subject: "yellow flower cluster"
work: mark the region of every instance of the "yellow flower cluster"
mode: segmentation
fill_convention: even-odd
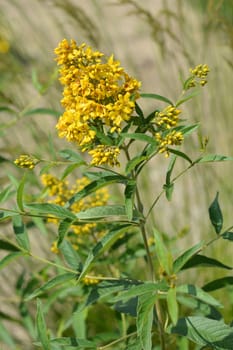
[[[182,142],[184,138],[182,133],[178,131],[173,130],[173,131],[167,134],[164,137],[160,134],[162,133],[157,133],[156,132],[155,137],[159,144],[159,153],[165,153],[165,157],[169,157],[169,146],[176,145],[181,145]]]
[[[40,161],[40,160],[34,157],[29,155],[24,154],[22,155],[14,161],[14,164],[21,168],[26,168],[32,170]]]
[[[97,284],[101,281],[100,280],[94,277],[90,276],[86,276],[82,279],[82,283],[85,285],[92,285]]]
[[[117,165],[118,167],[120,164],[117,158],[120,153],[120,151],[118,147],[113,147],[102,145],[98,145],[96,148],[88,152],[91,156],[92,154],[93,159],[91,163],[93,165],[98,165],[107,164],[113,167],[113,166]]]
[[[179,120],[179,115],[181,112],[181,110],[175,109],[177,108],[169,104],[163,111],[155,113],[155,117],[154,121],[156,125],[160,128],[165,129],[169,129],[176,126],[178,124]]]
[[[135,99],[139,97],[140,82],[128,75],[120,65],[119,61],[114,60],[113,56],[107,57],[102,52],[94,51],[84,43],[78,46],[74,40],[68,41],[64,38],[55,50],[57,63],[61,66],[60,71],[61,76],[60,81],[64,87],[63,98],[61,102],[65,109],[64,113],[60,118],[56,126],[60,137],[66,137],[68,141],[75,142],[84,151],[88,149],[95,149],[96,145],[101,145],[102,143],[98,137],[98,133],[107,134],[120,133],[124,122],[128,122],[131,116],[135,106]],[[106,164],[111,164],[107,161],[108,157],[104,153],[98,164],[104,164],[103,158],[106,160]]]
[[[196,84],[201,84],[199,85],[204,86],[207,82],[207,76],[210,70],[207,64],[199,64],[194,68],[190,68],[190,71],[193,76],[193,77],[190,81],[188,86],[189,88],[192,87],[196,86]]]
[[[69,181],[61,180],[51,174],[42,174],[41,180],[47,191],[49,196],[51,197],[50,202],[59,205],[63,205],[76,193],[82,190],[90,182],[87,177],[83,177],[77,180],[73,186],[69,186]],[[104,188],[100,189],[86,197],[72,204],[71,210],[74,214],[92,207],[101,206],[106,204],[108,200],[109,196],[108,190]],[[96,237],[102,235],[102,229],[97,228],[97,223],[85,223],[87,224],[73,225],[71,227],[71,234],[75,234],[75,238],[70,235],[70,240],[73,245],[78,249],[78,244],[83,242],[83,236],[89,235],[93,235]],[[58,253],[58,249],[55,241],[50,249],[55,253]],[[48,222],[58,223],[58,219],[49,219]]]

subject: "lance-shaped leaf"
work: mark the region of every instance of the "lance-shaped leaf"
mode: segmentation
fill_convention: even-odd
[[[199,243],[187,250],[183,253],[175,260],[173,265],[174,273],[175,273],[179,272],[188,261],[203,247],[204,243],[205,242],[199,242]]]
[[[59,152],[59,154],[61,157],[66,159],[67,160],[80,164],[85,164],[85,162],[79,153],[76,152],[70,149],[64,149]]]
[[[213,320],[205,317],[193,316],[194,317],[181,318],[175,326],[168,328],[168,332],[186,337],[192,341],[196,344],[203,346],[208,346],[212,349],[219,350],[232,350],[233,338],[233,329],[222,321]]]
[[[163,187],[165,189],[166,197],[169,201],[171,200],[173,191],[174,185],[171,181],[171,175],[174,168],[175,163],[177,159],[177,156],[173,155],[171,158],[171,162],[170,160],[166,175],[166,181]]]
[[[193,164],[192,160],[184,153],[176,149],[175,149],[168,147],[168,151],[173,154],[175,154],[175,155],[180,157],[186,160],[191,164]]]
[[[233,232],[229,231],[224,232],[221,236],[222,238],[230,241],[233,241]]]
[[[109,297],[111,294],[120,292],[121,291],[126,291],[130,289],[135,286],[139,286],[143,283],[141,282],[136,280],[122,279],[118,279],[114,280],[109,280],[103,281],[93,287],[88,297],[86,302],[86,306],[87,306],[94,303],[100,299],[103,298]],[[116,300],[111,298],[111,302]]]
[[[18,187],[17,191],[17,195],[16,197],[17,203],[19,210],[23,212],[24,210],[23,198],[25,182],[26,182],[26,173],[24,173],[24,175],[21,180]]]
[[[187,95],[183,98],[178,101],[177,100],[176,107],[177,107],[187,101],[191,99],[200,93],[200,92],[201,91],[198,90],[194,91],[190,94]]]
[[[151,350],[152,346],[152,326],[153,322],[154,306],[157,298],[157,294],[152,294],[148,293],[138,297],[137,316],[136,322],[137,328],[137,332],[139,339],[140,337],[141,345],[143,350]]]
[[[46,325],[42,308],[41,300],[37,299],[37,305],[36,322],[36,326],[39,340],[40,340],[42,347],[45,350],[51,350],[50,343],[49,339]]]
[[[162,101],[171,105],[173,105],[173,102],[167,98],[161,95],[156,94],[152,93],[140,93],[140,97],[143,98],[150,98],[155,99],[161,101]]]
[[[204,291],[208,292],[223,288],[229,285],[233,285],[233,276],[227,276],[222,278],[221,278],[210,282],[204,285],[202,288]]]
[[[97,349],[97,348],[94,342],[84,339],[77,338],[71,337],[62,337],[58,338],[54,338],[50,340],[50,344],[52,345],[56,345],[73,347],[77,349]]]
[[[70,206],[74,203],[94,192],[101,188],[114,183],[123,183],[123,184],[127,183],[128,179],[128,178],[121,175],[108,175],[106,176],[101,177],[98,179],[93,181],[82,189],[82,190],[78,192],[73,196],[69,199],[65,206],[65,207],[69,207]]]
[[[206,154],[208,155],[205,155],[201,157],[194,161],[194,163],[198,163],[213,162],[230,161],[232,161],[233,159],[233,157],[226,156],[222,155],[210,154]]]
[[[7,241],[0,239],[0,248],[1,250],[14,251],[14,252],[19,251],[19,248],[15,245]]]
[[[125,172],[126,174],[130,174],[131,170],[132,171],[145,160],[149,158],[148,157],[144,155],[138,155],[140,156],[136,156],[129,161],[126,166]]]
[[[218,191],[214,200],[211,204],[209,208],[209,217],[211,222],[215,229],[215,231],[218,235],[220,233],[223,225],[223,217],[222,213],[218,200]]]
[[[26,228],[25,224],[24,224],[21,216],[19,215],[15,216],[14,216],[12,220],[13,222],[13,228],[16,238],[17,242],[21,248],[22,247],[24,250],[29,251],[30,251],[30,244]]]
[[[118,295],[111,299],[112,302],[129,300],[131,298],[145,294],[149,294],[148,293],[152,294],[159,291],[166,291],[168,290],[168,286],[163,282],[145,282],[138,285],[132,285],[125,291],[123,291]]]
[[[170,288],[167,293],[167,300],[168,312],[170,316],[171,320],[173,324],[176,324],[178,319],[178,306],[176,294],[176,287],[172,287],[174,288]]]
[[[57,246],[59,247],[65,237],[65,236],[69,230],[71,225],[72,225],[73,220],[69,219],[71,218],[68,218],[64,219],[64,220],[60,222],[58,229],[58,237]]]
[[[50,203],[31,203],[24,206],[33,211],[36,214],[45,215],[43,216],[48,217],[50,216],[55,217],[59,219],[66,219],[68,218],[72,220],[76,219],[76,216],[68,209],[58,205]]]
[[[172,259],[173,261],[171,253],[169,252],[162,239],[161,235],[157,229],[154,229],[154,235],[156,248],[156,252],[160,265],[169,276],[172,272],[172,263],[173,265]]]
[[[84,264],[83,269],[79,277],[80,281],[85,275],[91,267],[91,264],[97,259],[99,255],[104,253],[107,249],[114,244],[117,239],[131,227],[131,225],[130,225],[124,224],[126,225],[118,225],[118,228],[116,228],[107,233],[96,245],[89,254]]]
[[[31,294],[26,297],[26,299],[27,301],[32,299],[49,290],[57,286],[65,283],[68,281],[73,280],[76,278],[76,274],[72,273],[66,273],[59,275],[51,279],[42,286],[33,291]]]
[[[12,261],[13,261],[19,257],[24,255],[24,253],[20,252],[13,252],[7,255],[3,258],[0,261],[0,270],[6,266]]]
[[[63,240],[61,244],[60,243],[59,248],[63,255],[65,260],[73,269],[78,270],[80,266],[81,262],[78,252],[74,249],[71,243],[67,240]]]
[[[187,294],[208,304],[217,307],[222,307],[221,303],[218,301],[213,297],[202,289],[190,284],[187,284],[183,285],[177,286],[177,293],[180,293]]]
[[[134,198],[136,190],[136,181],[130,179],[125,188],[124,196],[125,194],[125,209],[128,220],[131,221],[133,218],[134,200]]]
[[[230,270],[232,269],[232,267],[224,264],[219,261],[216,259],[210,258],[206,256],[199,254],[193,256],[183,265],[182,270],[186,269],[200,266],[203,267],[215,267],[222,268]]]

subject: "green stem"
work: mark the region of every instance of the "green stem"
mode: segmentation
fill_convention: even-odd
[[[137,334],[137,332],[133,332],[119,339],[115,340],[112,342],[104,346],[97,347],[97,350],[104,350],[110,348],[111,350],[112,345],[114,345],[118,343],[123,341],[132,336],[136,336]]]

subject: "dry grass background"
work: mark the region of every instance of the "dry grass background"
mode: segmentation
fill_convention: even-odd
[[[56,118],[50,115],[23,116],[22,111],[26,109],[43,107],[61,110],[60,104],[61,90],[55,76],[55,82],[43,96],[38,93],[32,83],[32,72],[36,73],[40,82],[46,82],[55,74],[54,49],[62,38],[74,38],[78,43],[85,42],[109,54],[113,52],[115,56],[128,71],[142,81],[142,91],[158,93],[176,101],[182,87],[178,76],[188,74],[189,67],[201,63],[208,63],[211,69],[209,83],[201,95],[185,106],[184,113],[192,122],[201,121],[201,133],[210,137],[208,152],[228,155],[232,155],[232,65],[232,33],[221,22],[214,6],[204,13],[190,6],[191,1],[179,0],[114,1],[100,0],[66,0],[0,0],[0,32],[10,43],[11,49],[7,55],[1,55],[0,68],[4,74],[0,79],[0,87],[5,99],[19,112],[16,121],[9,113],[0,113],[2,136],[0,140],[1,155],[12,161],[19,153],[34,152],[44,158],[50,154],[49,142],[53,139],[54,149],[62,149],[68,145],[57,137],[55,128]],[[219,190],[226,226],[232,224],[233,193],[232,180],[232,163],[221,163],[214,165],[198,166],[176,184],[172,203],[162,199],[155,211],[154,220],[161,230],[174,237],[185,228],[189,232],[184,238],[178,241],[177,250],[211,236],[208,214],[208,206]],[[1,309],[15,316],[14,303],[12,291],[17,275],[21,270],[21,260],[18,266],[11,267],[3,272],[0,279],[2,287],[0,294]],[[145,189],[145,199],[158,194],[163,183],[167,162],[162,157],[152,164],[149,171],[144,174],[142,184]],[[4,188],[8,181],[8,173],[14,174],[19,178],[20,174],[11,163],[2,163],[0,171],[0,185]],[[47,237],[38,235],[31,238],[34,249],[42,254],[48,254]],[[224,245],[214,251],[215,257],[219,257],[227,264],[232,264],[230,248],[226,250]],[[200,147],[197,136],[193,136],[190,144],[184,144],[184,151],[190,151],[194,158]],[[25,347],[22,349],[32,349],[25,345],[28,341],[26,332],[19,326],[15,325],[13,331]],[[160,102],[150,101],[148,106],[144,100],[142,104],[146,109],[164,106]],[[1,225],[1,232],[7,232],[7,225]],[[197,276],[201,284],[207,276]],[[177,170],[184,168],[184,163],[180,161]],[[0,343],[0,350],[7,350],[8,348]]]

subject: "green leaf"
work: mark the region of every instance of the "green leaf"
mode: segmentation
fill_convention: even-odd
[[[0,260],[0,270],[4,268],[6,266],[11,262],[17,258],[24,255],[24,253],[20,252],[13,252],[9,254]]]
[[[14,252],[19,251],[19,248],[15,246],[15,245],[1,239],[0,240],[0,249],[9,251],[13,251]]]
[[[168,146],[168,151],[173,154],[174,154],[179,157],[180,157],[186,160],[191,164],[193,164],[192,160],[184,153],[180,151],[176,150],[178,149],[169,148]]]
[[[69,230],[71,225],[72,225],[73,220],[69,219],[71,218],[68,218],[64,219],[64,220],[60,222],[58,229],[58,235],[57,246],[59,247],[65,237],[65,236]]]
[[[85,164],[85,162],[80,154],[76,152],[71,149],[66,149],[59,151],[59,155],[63,158],[70,161],[75,162],[79,164]]]
[[[0,196],[0,203],[4,202],[5,201],[16,192],[14,191],[12,191],[12,186],[10,185],[8,186],[4,189],[1,191]]]
[[[173,105],[173,102],[167,98],[163,96],[157,94],[151,93],[140,93],[140,97],[145,98],[150,98],[162,101],[171,105]]]
[[[222,238],[230,241],[233,241],[233,232],[228,231],[224,232],[221,236]]]
[[[70,206],[74,203],[94,192],[101,188],[114,183],[122,183],[124,184],[128,182],[128,178],[120,175],[107,175],[95,180],[86,186],[80,191],[70,198],[66,204],[65,207],[69,207]]]
[[[85,339],[76,338],[72,337],[63,337],[59,338],[54,338],[50,340],[50,344],[53,345],[58,345],[65,346],[74,347],[77,349],[97,349],[95,343]]]
[[[76,218],[82,220],[95,220],[102,219],[111,220],[114,216],[116,220],[117,221],[128,221],[127,218],[126,213],[125,206],[119,205],[107,205],[105,206],[99,206],[87,209],[88,210],[78,212],[76,215]],[[134,212],[134,216],[135,216],[134,220],[139,218],[139,214],[135,210]]]
[[[148,159],[148,156],[137,156],[133,158],[126,164],[125,172],[126,174],[130,174],[131,172],[132,171],[140,164],[145,160]]]
[[[66,168],[63,173],[61,177],[61,180],[63,180],[78,167],[84,163],[74,163],[76,164],[71,164],[68,166]]]
[[[180,131],[181,131],[183,135],[188,135],[192,133],[194,131],[199,128],[200,124],[199,123],[195,123],[195,124],[184,126],[180,126],[173,128],[173,130]]]
[[[142,110],[137,102],[135,102],[135,110],[137,114],[140,118],[144,119],[144,115]]]
[[[39,340],[40,340],[42,347],[45,350],[51,350],[49,338],[47,333],[47,329],[43,313],[41,301],[38,298],[37,301],[37,305],[36,322],[36,326]]]
[[[150,144],[154,144],[157,145],[157,142],[154,137],[149,136],[143,133],[122,133],[121,136],[124,140],[124,138],[128,138],[141,141],[146,142]]]
[[[55,109],[45,108],[38,108],[34,109],[28,110],[23,113],[24,116],[39,114],[40,115],[44,114],[45,115],[51,115],[57,117],[59,117],[62,113],[59,111],[53,110]]]
[[[118,225],[118,228],[116,228],[109,232],[103,237],[101,239],[92,250],[89,254],[84,264],[83,269],[79,277],[80,281],[85,275],[91,267],[91,264],[97,259],[99,255],[104,253],[111,246],[115,243],[117,239],[127,231],[132,226],[127,224],[125,225]]]
[[[221,278],[210,282],[204,285],[202,288],[204,291],[208,292],[223,288],[229,285],[233,285],[233,276],[227,276],[222,278]]]
[[[70,242],[66,240],[63,240],[59,247],[59,248],[63,255],[65,260],[73,269],[78,270],[80,263],[81,263],[80,258],[76,250],[75,250]]]
[[[137,332],[139,339],[140,337],[141,345],[143,350],[151,350],[152,348],[152,328],[153,320],[154,308],[155,302],[157,298],[157,294],[152,295],[148,293],[138,297],[137,316],[136,322],[137,328]]]
[[[175,106],[177,107],[187,101],[198,95],[200,92],[200,90],[195,90],[197,91],[193,91],[191,94],[187,95],[183,98],[177,101],[176,105]]]
[[[220,233],[223,225],[223,218],[220,206],[218,200],[218,196],[219,194],[218,191],[214,200],[211,204],[209,208],[209,214],[210,220],[215,229],[215,231],[218,235]]]
[[[233,329],[222,321],[219,321],[203,317],[193,316],[194,317],[180,318],[176,326],[169,327],[168,331],[169,331],[173,334],[178,334],[186,337],[192,341],[196,344],[203,346],[209,346],[217,350],[232,350],[233,338]]]
[[[24,173],[24,175],[21,180],[18,187],[17,191],[17,195],[16,200],[17,198],[17,204],[20,211],[24,212],[23,196],[24,188],[26,180],[26,173]]]
[[[17,243],[25,250],[28,251],[30,251],[30,244],[27,232],[21,216],[19,215],[12,217],[13,225],[13,229],[16,236]]]
[[[186,269],[200,266],[203,267],[217,267],[226,269],[230,270],[233,268],[230,266],[226,265],[215,259],[199,254],[193,256],[182,266],[182,270]]]
[[[215,162],[228,161],[232,161],[233,159],[233,157],[228,157],[228,156],[212,154],[208,154],[208,155],[203,156],[197,159],[194,163],[198,163],[211,162]]]
[[[174,273],[175,273],[179,272],[192,257],[197,254],[198,250],[199,252],[202,247],[203,247],[204,243],[205,242],[199,242],[199,243],[192,247],[187,250],[183,253],[175,260],[173,265]]]
[[[31,300],[43,293],[59,285],[61,285],[77,277],[76,274],[72,273],[64,273],[62,274],[57,276],[51,279],[42,286],[33,291],[30,295],[29,295],[24,299],[27,301]]]
[[[10,347],[7,349],[13,349],[13,346],[15,350],[16,348],[16,344],[14,339],[10,333],[5,327],[3,323],[0,320],[0,336],[1,344],[3,344]],[[4,348],[1,349],[4,350]]]
[[[140,282],[136,280],[122,279],[116,280],[118,279],[114,280],[109,280],[103,281],[93,287],[88,297],[86,302],[86,306],[87,306],[94,303],[100,299],[105,298],[109,296],[114,293],[117,293],[123,290],[125,291],[135,286],[141,285],[141,282]],[[114,300],[112,301],[115,301],[115,297]]]
[[[16,211],[7,210],[3,211],[0,211],[0,222],[11,218],[14,216],[18,216],[20,214]]]
[[[72,220],[76,219],[76,216],[69,210],[59,205],[48,203],[31,203],[24,206],[28,208],[28,209],[33,210],[36,214],[40,214],[45,216],[46,217],[52,216],[57,218],[60,219],[68,219],[68,218]]]
[[[217,307],[222,307],[222,305],[217,300],[207,293],[202,289],[190,284],[186,284],[178,286],[177,287],[177,293],[180,293],[187,294],[206,303],[207,304]]]
[[[125,210],[127,217],[129,221],[132,221],[133,217],[134,202],[134,198],[136,190],[136,181],[134,180],[129,180],[125,188],[124,196],[125,194]]]
[[[137,296],[141,296],[141,295],[149,293],[152,294],[160,290],[161,291],[167,291],[168,287],[167,286],[164,282],[141,282],[141,283],[137,285],[133,285],[129,287],[127,291],[124,291],[118,295],[111,299],[111,301],[115,302],[118,301],[125,301]]]
[[[176,295],[176,287],[169,289],[167,295],[167,300],[168,312],[170,316],[171,320],[173,324],[176,324],[178,319],[178,307]]]
[[[160,265],[166,272],[169,276],[172,272],[172,258],[171,254],[167,249],[162,239],[161,235],[157,229],[154,229],[154,236],[155,240],[156,252]]]

